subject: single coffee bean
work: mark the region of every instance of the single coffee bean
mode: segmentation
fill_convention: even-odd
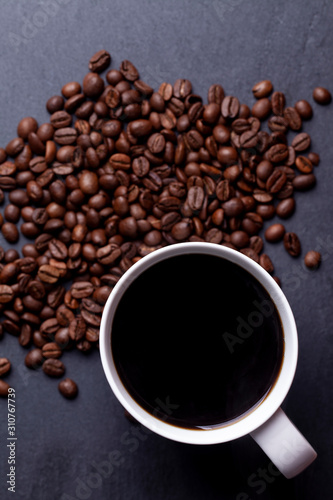
[[[60,348],[56,342],[50,342],[43,345],[42,350],[42,354],[44,358],[49,359],[51,358],[56,359],[60,357],[62,353],[62,349]]]
[[[12,244],[16,243],[19,239],[19,232],[15,224],[14,224],[10,222],[7,222],[2,225],[1,231],[3,235],[3,236],[8,242]]]
[[[191,93],[192,89],[192,85],[190,81],[185,79],[177,79],[173,87],[173,93],[176,98],[184,99]]]
[[[268,273],[272,274],[274,271],[274,267],[272,262],[269,256],[268,255],[263,253],[259,257],[259,263]]]
[[[11,365],[10,361],[7,358],[3,357],[1,358],[0,359],[0,377],[6,374],[10,371]]]
[[[288,121],[289,126],[292,130],[297,131],[301,128],[302,124],[302,120],[299,114],[295,108],[291,107],[286,107],[283,113],[284,118]]]
[[[260,120],[263,120],[267,118],[271,111],[271,101],[266,97],[260,99],[253,105],[252,110],[252,115]]]
[[[321,262],[321,254],[317,251],[311,250],[307,252],[304,258],[304,262],[307,268],[312,269],[312,270],[318,268]]]
[[[28,352],[25,358],[25,364],[28,368],[32,369],[36,369],[43,364],[44,360],[42,352],[43,351],[39,348],[35,348]]]
[[[299,171],[304,174],[309,174],[312,172],[313,168],[313,166],[311,162],[307,157],[303,156],[298,156],[295,161],[296,166]]]
[[[316,87],[313,91],[313,97],[316,102],[323,105],[326,105],[330,103],[332,99],[331,93],[325,88],[323,87]]]
[[[299,152],[304,151],[310,147],[311,141],[310,135],[304,132],[296,135],[293,140],[291,145],[295,150],[295,151]]]
[[[286,219],[288,218],[294,213],[296,204],[294,198],[288,198],[281,200],[276,207],[276,214],[281,218]]]
[[[282,188],[285,184],[287,180],[287,176],[286,175],[283,171],[275,169],[266,182],[266,188],[268,192],[273,193],[278,193]]]
[[[288,156],[288,149],[287,145],[281,143],[271,146],[271,147],[267,152],[267,156],[269,161],[273,163],[280,163],[284,161]]]
[[[78,392],[78,388],[76,383],[71,379],[67,378],[59,382],[58,387],[59,391],[65,398],[69,399],[73,399],[77,396]]]
[[[317,153],[313,152],[309,152],[308,155],[308,157],[311,162],[314,166],[318,166],[320,162],[320,157]]]
[[[101,50],[97,52],[90,58],[89,63],[89,70],[96,73],[99,73],[103,71],[110,65],[111,61],[111,55],[105,50]]]
[[[22,119],[21,119],[17,127],[17,132],[18,136],[25,140],[27,140],[30,132],[37,132],[38,126],[38,124],[35,118],[31,117],[26,117]]]
[[[54,128],[58,129],[60,128],[67,127],[71,124],[72,120],[72,118],[70,114],[65,111],[61,110],[60,110],[53,113],[50,118],[50,122]]]
[[[222,102],[221,109],[221,113],[224,118],[228,119],[228,118],[232,119],[236,117],[239,111],[239,105],[240,107],[239,101],[236,97],[232,96],[225,96]]]
[[[82,317],[77,317],[70,322],[68,332],[71,339],[76,342],[80,340],[84,337],[86,330],[86,324]]]
[[[57,282],[60,276],[60,272],[59,271],[56,267],[46,264],[40,267],[38,271],[38,275],[39,279],[43,282],[52,284]]]
[[[314,174],[306,174],[302,175],[299,175],[294,178],[292,182],[292,184],[295,190],[301,191],[305,191],[312,188],[316,183],[316,178]]]
[[[10,385],[6,382],[0,379],[0,397],[4,397],[7,398],[9,393],[8,392],[9,388],[10,390]]]
[[[268,227],[265,232],[265,238],[268,242],[273,243],[280,241],[281,241],[284,236],[285,232],[285,228],[282,224],[278,223],[275,223]]]
[[[308,120],[312,118],[313,112],[312,108],[309,102],[305,100],[300,100],[296,102],[294,106],[297,111],[302,119],[304,120]]]
[[[275,91],[272,95],[271,100],[272,106],[272,110],[275,115],[279,115],[282,116],[284,111],[285,103],[285,95],[281,92]]]
[[[208,102],[211,103],[215,103],[219,105],[219,107],[222,103],[224,96],[224,90],[222,86],[218,84],[214,84],[209,87],[208,92]]]
[[[267,80],[263,80],[254,85],[252,89],[253,95],[258,99],[266,97],[272,92],[273,88],[271,81]]]
[[[87,97],[94,98],[98,97],[103,91],[104,89],[104,82],[102,78],[95,72],[87,73],[83,80],[83,86],[82,84],[83,92]]]
[[[63,363],[58,359],[54,359],[51,358],[47,359],[43,362],[42,368],[45,374],[51,377],[60,377],[64,375],[65,371],[65,367]]]
[[[71,294],[73,298],[80,299],[91,296],[94,290],[94,285],[90,282],[83,281],[80,281],[73,283],[70,290],[71,290]]]
[[[300,255],[301,251],[301,246],[300,241],[296,233],[290,232],[286,232],[283,239],[284,245],[284,246],[287,251],[291,256],[296,257]]]
[[[136,68],[130,61],[126,60],[123,60],[121,64],[119,69],[121,74],[122,74],[125,79],[131,82],[133,82],[139,78],[139,74],[137,69]]]
[[[14,297],[14,291],[11,286],[5,284],[1,284],[0,287],[0,304],[5,304],[9,302],[11,302]]]

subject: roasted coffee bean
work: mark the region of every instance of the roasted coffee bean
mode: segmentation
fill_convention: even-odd
[[[125,60],[121,62],[120,69],[119,69],[121,74],[123,75],[125,79],[131,82],[133,82],[139,78],[139,74],[138,71],[134,65],[129,61]]]
[[[42,365],[44,361],[42,350],[39,348],[35,348],[28,352],[25,358],[25,364],[28,368],[32,369],[36,369]]]
[[[300,100],[296,102],[294,106],[300,116],[303,120],[307,120],[312,118],[313,112],[312,108],[309,102],[305,100]]]
[[[267,152],[267,156],[269,160],[270,161],[274,163],[280,163],[284,161],[288,156],[288,147],[284,144],[280,143],[272,146],[271,147]]]
[[[287,176],[286,175],[283,171],[275,169],[266,182],[266,190],[271,193],[277,193],[282,189],[285,184],[287,180]]]
[[[67,127],[71,124],[72,120],[72,118],[70,114],[65,111],[61,110],[60,110],[53,113],[50,118],[50,122],[55,129],[64,128],[62,127]]]
[[[312,188],[316,183],[316,178],[314,174],[306,174],[302,175],[299,175],[294,178],[292,182],[292,184],[295,190],[301,191],[305,191]]]
[[[65,260],[67,257],[68,253],[67,248],[65,244],[59,240],[55,239],[53,239],[49,242],[48,247],[50,252],[52,256],[56,259],[61,260]]]
[[[31,117],[26,117],[22,119],[21,119],[17,127],[17,132],[18,136],[25,140],[27,140],[30,132],[37,132],[38,126],[38,124],[35,118]]]
[[[56,333],[60,326],[57,319],[55,318],[50,318],[46,320],[40,325],[40,330],[41,334],[45,337],[49,337],[49,338]]]
[[[187,201],[189,206],[192,211],[199,211],[202,207],[204,200],[205,195],[204,192],[203,188],[199,186],[192,186],[188,191],[187,197]]]
[[[111,57],[109,53],[105,50],[101,50],[97,52],[90,58],[89,65],[89,70],[96,73],[99,73],[103,71],[110,65],[111,61]]]
[[[6,374],[10,371],[11,365],[10,361],[6,358],[2,357],[1,359],[0,357],[0,377]]]
[[[303,156],[298,156],[295,161],[296,166],[299,171],[304,174],[309,174],[312,172],[313,168],[313,166],[311,162],[307,157]]]
[[[294,198],[287,198],[282,200],[278,203],[278,204],[276,208],[276,214],[281,218],[286,219],[288,218],[294,213],[296,204]]]
[[[311,139],[309,135],[307,133],[303,132],[304,133],[297,134],[294,138],[291,145],[297,152],[304,151],[309,148],[311,143]]]
[[[323,105],[326,105],[330,103],[332,99],[331,93],[325,88],[323,87],[316,87],[313,91],[313,97],[316,102]]]
[[[283,93],[277,91],[272,94],[271,100],[272,106],[272,110],[275,115],[279,115],[282,116],[284,111],[285,103],[285,97]]]
[[[314,166],[318,166],[320,161],[320,157],[317,153],[313,152],[309,152],[308,155],[308,157],[311,162]]]
[[[104,82],[102,78],[96,72],[92,72],[87,74],[84,78],[82,86],[83,92],[87,97],[94,98],[98,97],[103,91],[104,89]]]
[[[47,283],[56,283],[58,280],[60,276],[60,272],[59,271],[56,267],[46,264],[40,267],[38,271],[38,276],[41,281]]]
[[[3,236],[9,243],[13,244],[17,242],[19,238],[19,232],[15,224],[14,224],[10,222],[7,222],[2,225],[1,230]]]
[[[45,374],[51,377],[60,377],[64,375],[65,371],[65,367],[63,363],[58,359],[49,358],[44,361],[42,366],[42,370],[43,370]]]
[[[62,353],[62,351],[58,344],[55,342],[50,342],[43,345],[42,349],[42,353],[43,357],[47,359],[52,359],[50,358],[56,359],[60,357]]]
[[[14,292],[11,286],[10,286],[3,284],[1,285],[0,286],[0,304],[5,304],[12,301],[14,297]]]
[[[80,340],[85,336],[86,328],[86,324],[82,317],[77,317],[70,322],[69,327],[69,331],[68,329],[69,336],[72,340],[76,342]]]
[[[6,382],[5,381],[0,379],[0,397],[4,397],[7,398],[9,393],[10,385]]]
[[[263,80],[254,85],[252,89],[253,95],[258,99],[266,97],[272,92],[273,88],[271,81],[267,80]]]
[[[94,290],[94,285],[90,282],[83,281],[80,281],[73,283],[70,290],[73,298],[80,299],[91,296]]]
[[[278,223],[274,224],[273,224],[266,229],[265,234],[265,238],[268,242],[273,243],[280,241],[281,241],[285,234],[285,228],[282,224]]]
[[[225,96],[222,102],[221,109],[222,116],[227,119],[228,118],[232,119],[236,117],[239,111],[239,106],[240,106],[239,102],[237,98],[233,96]]]
[[[265,120],[263,119],[267,118],[271,111],[271,101],[266,97],[260,99],[253,105],[252,110],[252,115],[260,120]]]
[[[22,347],[26,347],[31,343],[32,337],[32,329],[30,325],[28,324],[23,324],[21,328],[21,331],[19,337],[19,342]]]
[[[288,123],[290,128],[295,131],[297,131],[301,128],[302,124],[302,120],[299,114],[295,108],[291,107],[288,107],[284,109],[283,115],[285,119],[286,119]]]
[[[77,396],[78,392],[78,388],[76,383],[71,379],[70,378],[66,378],[59,382],[58,387],[59,391],[65,398],[69,399],[73,399]]]
[[[304,262],[307,268],[312,269],[310,270],[316,269],[318,268],[321,262],[321,254],[317,251],[311,250],[307,252],[304,258]]]
[[[301,246],[300,241],[296,233],[290,232],[286,232],[283,239],[284,246],[287,251],[291,256],[296,257],[300,255],[301,251]]]
[[[272,274],[274,271],[274,267],[272,262],[269,256],[268,255],[263,253],[263,254],[260,255],[259,259],[259,263],[268,273]]]

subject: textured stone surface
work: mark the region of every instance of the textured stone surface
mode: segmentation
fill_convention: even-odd
[[[269,460],[248,436],[230,444],[198,447],[175,443],[133,427],[123,416],[123,411],[109,389],[96,351],[87,359],[80,353],[64,355],[68,375],[79,384],[79,398],[69,403],[57,391],[57,381],[46,379],[43,373],[33,373],[24,367],[25,350],[8,334],[0,345],[0,353],[12,361],[13,369],[6,379],[17,391],[17,499],[29,498],[36,500],[54,499],[175,500],[240,500],[260,498],[264,500],[328,498],[332,490],[332,402],[331,393],[333,341],[331,327],[333,320],[332,304],[333,238],[332,209],[333,107],[321,107],[312,101],[312,90],[316,85],[327,86],[332,92],[333,3],[329,1],[247,0],[178,1],[126,0],[59,0],[19,2],[15,0],[0,1],[0,146],[4,145],[15,136],[18,120],[31,114],[41,123],[49,119],[44,104],[50,96],[59,93],[63,84],[72,80],[81,81],[87,71],[90,56],[102,48],[111,52],[113,60],[112,67],[118,67],[122,59],[129,59],[138,67],[142,79],[155,88],[164,80],[172,82],[179,77],[190,78],[195,92],[205,95],[210,84],[221,83],[228,94],[234,94],[243,102],[253,105],[252,86],[262,79],[271,79],[275,89],[285,92],[288,106],[300,99],[307,99],[313,104],[314,118],[303,127],[312,137],[313,150],[321,154],[321,162],[316,171],[318,183],[313,191],[296,195],[297,208],[293,217],[286,222],[287,230],[296,232],[300,237],[303,249],[302,258],[309,249],[322,250],[323,262],[318,272],[305,270],[301,259],[293,260],[281,245],[266,245],[265,250],[272,258],[294,312],[299,332],[299,363],[294,383],[284,406],[289,416],[318,451],[318,459],[308,470],[292,481],[271,473]],[[0,401],[0,498],[10,498],[6,483],[8,470],[6,441],[7,411],[5,401]]]

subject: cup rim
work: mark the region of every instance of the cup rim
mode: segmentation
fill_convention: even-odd
[[[141,424],[157,434],[176,441],[191,444],[216,444],[233,440],[249,434],[262,425],[278,410],[290,389],[296,370],[298,354],[298,340],[295,320],[290,306],[282,290],[269,273],[253,260],[240,252],[225,246],[206,242],[185,242],[165,246],[147,255],[131,266],[119,280],[113,289],[104,307],[100,328],[100,356],[105,375],[114,394],[125,409]],[[278,377],[273,386],[259,405],[242,417],[224,425],[208,429],[190,429],[179,427],[159,419],[148,412],[137,403],[127,391],[122,383],[115,366],[111,350],[111,335],[113,315],[122,296],[130,284],[145,270],[160,261],[176,255],[192,254],[197,253],[213,255],[229,260],[243,268],[262,284],[270,296],[278,311],[283,329],[285,344],[282,364]]]

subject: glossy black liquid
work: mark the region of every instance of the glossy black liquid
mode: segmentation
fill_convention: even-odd
[[[142,407],[159,418],[180,427],[191,428],[211,427],[221,425],[238,417],[255,407],[269,391],[279,374],[284,351],[284,338],[279,316],[267,292],[247,271],[221,258],[199,254],[174,257],[159,263],[147,270],[132,283],[121,299],[114,318],[112,330],[112,351],[118,373],[127,390]]]

